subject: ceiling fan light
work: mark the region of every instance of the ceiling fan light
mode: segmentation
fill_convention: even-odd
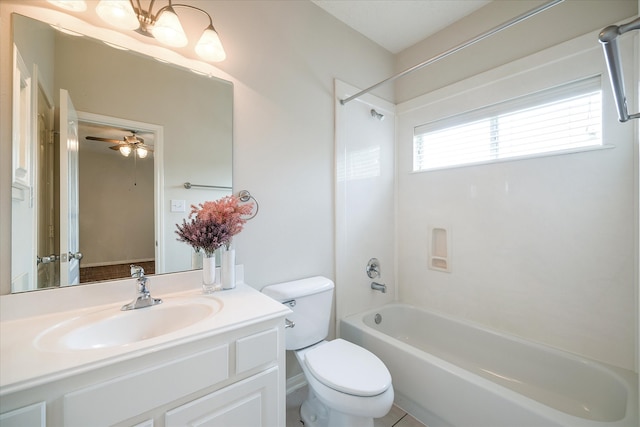
[[[46,0],[50,3],[61,8],[71,11],[76,12],[82,12],[86,11],[87,7],[85,0]]]
[[[138,28],[140,24],[137,16],[129,0],[101,0],[96,7],[96,12],[102,20],[118,28],[128,30],[134,30]]]
[[[142,159],[146,158],[148,154],[148,151],[143,147],[139,147],[137,148],[136,149],[136,153],[139,158]]]
[[[226,60],[226,54],[222,45],[220,38],[213,25],[209,25],[204,31],[195,47],[196,53],[204,60],[212,62],[218,62]]]
[[[174,47],[182,47],[187,45],[188,40],[177,15],[172,6],[168,6],[161,11],[156,21],[153,25],[151,32],[156,39],[162,43]]]
[[[128,145],[122,145],[119,147],[119,151],[123,156],[128,157],[130,154],[132,150],[130,146]]]

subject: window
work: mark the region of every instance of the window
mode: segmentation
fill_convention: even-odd
[[[561,152],[573,151],[602,146],[601,105],[601,90],[600,75],[553,88],[415,127],[413,142],[413,170],[418,171],[489,162]]]

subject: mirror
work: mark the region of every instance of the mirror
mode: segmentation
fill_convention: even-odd
[[[65,34],[46,23],[14,13],[12,17],[14,42],[14,101],[12,217],[12,292],[70,285],[60,282],[60,273],[75,257],[80,260],[80,284],[129,276],[129,263],[143,264],[147,274],[183,271],[199,267],[198,260],[189,246],[176,240],[175,225],[188,215],[191,205],[232,194],[232,132],[233,88],[231,82],[204,75],[136,53],[107,45],[99,40]],[[79,251],[59,254],[60,242],[74,234],[59,212],[68,206],[61,197],[65,192],[60,179],[62,161],[69,149],[77,146],[79,166],[64,173],[73,188],[73,176],[77,176]],[[60,140],[58,127],[62,89],[66,90],[78,115],[78,126],[75,145]],[[130,144],[134,151],[125,157],[119,148]],[[138,140],[147,150],[145,158],[136,149]],[[185,189],[186,181],[196,185]]]

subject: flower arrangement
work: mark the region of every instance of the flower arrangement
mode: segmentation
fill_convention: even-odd
[[[184,218],[182,224],[176,224],[178,240],[189,244],[196,252],[202,249],[207,257],[211,257],[219,247],[224,246],[229,249],[233,236],[241,232],[247,220],[242,216],[250,215],[253,209],[253,202],[241,205],[238,197],[231,195],[215,201],[209,201],[197,205],[191,205],[191,210],[188,221]]]

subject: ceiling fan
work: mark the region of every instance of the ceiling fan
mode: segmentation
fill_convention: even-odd
[[[144,139],[137,136],[135,131],[130,131],[132,135],[126,135],[121,140],[91,136],[86,136],[87,140],[101,141],[116,144],[109,147],[110,149],[119,151],[123,156],[128,157],[133,151],[138,158],[145,158],[149,152],[153,152],[153,147],[148,145],[144,144]]]

